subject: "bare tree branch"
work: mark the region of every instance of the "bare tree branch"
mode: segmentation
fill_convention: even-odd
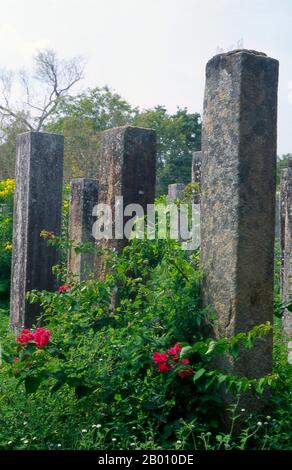
[[[0,85],[1,89],[2,103],[0,97],[0,119],[19,119],[28,130],[40,131],[51,115],[55,113],[62,98],[67,95],[74,85],[83,78],[84,65],[83,60],[79,57],[74,57],[68,60],[63,59],[59,59],[55,51],[50,49],[45,49],[37,52],[34,58],[34,72],[30,74],[23,70],[19,72],[18,77],[25,99],[23,99],[20,107],[13,105],[11,99],[12,73],[4,70],[0,72]]]

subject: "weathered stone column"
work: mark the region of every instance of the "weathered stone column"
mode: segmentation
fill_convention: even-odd
[[[288,167],[284,171],[281,178],[281,254],[281,293],[282,301],[286,303],[292,301],[292,159],[288,159]],[[289,312],[286,308],[282,319],[283,335],[286,340],[292,340],[292,312]]]
[[[74,240],[74,244],[69,253],[68,262],[68,267],[69,271],[76,275],[81,280],[87,279],[88,275],[94,272],[94,253],[90,252],[86,252],[76,253],[74,246],[87,242],[93,242],[95,241],[92,234],[92,228],[94,221],[92,213],[93,212],[93,208],[98,202],[98,181],[94,179],[79,178],[70,181],[70,187],[69,220],[69,239]]]
[[[101,248],[121,250],[127,242],[124,233],[125,223],[136,215],[124,215],[124,209],[130,204],[139,204],[143,209],[146,216],[147,210],[147,204],[153,204],[155,195],[156,137],[155,130],[128,126],[111,129],[103,132],[101,144],[101,153],[99,173],[99,188],[98,203],[107,205],[111,209],[112,219],[106,216],[105,225],[112,234],[112,239],[102,239],[97,243]],[[98,256],[96,266],[96,274],[103,273],[103,257]]]
[[[203,157],[202,164],[201,226],[201,253],[205,277],[203,289],[203,302],[217,314],[215,333],[217,337],[229,337],[239,332],[248,332],[253,326],[272,321],[273,315],[274,226],[275,218],[276,160],[278,62],[262,53],[245,50],[238,50],[215,56],[207,63],[202,142]],[[221,367],[228,372],[241,376],[260,377],[270,373],[272,369],[272,336],[257,341],[251,350],[243,352],[235,363],[229,357],[222,360]]]
[[[179,199],[180,200],[184,198],[185,185],[181,183],[175,183],[177,184],[172,184],[168,185],[168,192],[167,201],[168,203],[172,203],[177,200]]]
[[[52,272],[52,267],[58,263],[58,254],[56,249],[48,246],[47,241],[40,238],[40,231],[45,230],[60,234],[63,168],[63,153],[64,141],[63,136],[59,135],[36,132],[28,132],[18,136],[16,146],[16,177],[14,207],[11,295],[10,321],[12,329],[16,331],[22,327],[31,327],[36,321],[40,308],[35,304],[31,305],[26,302],[25,298],[26,292],[33,289],[44,290],[55,290],[55,279]]]
[[[282,172],[280,179],[280,241],[281,263],[281,270],[280,274],[281,286],[281,299],[284,300],[284,283],[285,285],[284,276],[284,262],[285,240],[285,226],[286,220],[287,198],[287,167]]]
[[[201,174],[202,158],[203,154],[202,151],[195,151],[197,152],[193,152],[192,165],[192,183],[197,185],[199,189],[196,189],[196,193],[194,197],[194,204],[200,204],[200,200],[201,198],[200,194],[201,186]]]
[[[280,233],[281,219],[280,211],[281,213],[281,199],[280,192],[276,192],[275,207],[275,236],[279,241],[280,237]]]

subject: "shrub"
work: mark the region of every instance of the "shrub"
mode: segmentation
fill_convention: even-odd
[[[105,280],[90,280],[79,283],[63,267],[57,270],[61,286],[56,293],[31,291],[29,301],[40,302],[48,333],[43,347],[37,347],[36,330],[22,332],[19,338],[7,340],[4,349],[5,367],[12,380],[24,385],[30,403],[54,403],[67,395],[70,402],[61,406],[71,425],[63,430],[62,447],[115,448],[117,436],[121,445],[128,445],[131,440],[138,446],[174,447],[178,436],[191,425],[192,433],[184,434],[184,447],[192,447],[193,433],[219,432],[222,413],[222,386],[236,395],[251,386],[259,392],[273,379],[269,376],[262,382],[227,376],[213,368],[212,358],[214,354],[229,352],[236,356],[240,341],[250,347],[254,338],[269,331],[269,326],[257,327],[247,335],[241,334],[229,340],[214,341],[205,335],[206,326],[210,320],[207,311],[201,307],[200,296],[201,273],[199,267],[198,255],[181,250],[176,242],[169,240],[133,240],[124,250],[122,255],[115,255],[109,259],[112,269]],[[73,422],[78,414],[79,423],[87,432],[71,435]],[[57,443],[50,437],[45,438],[42,445],[46,448]],[[51,410],[59,430],[61,416]],[[21,447],[21,442],[13,440],[15,447]],[[95,424],[100,424],[102,428],[91,428]],[[54,236],[49,242],[54,243]]]
[[[0,301],[8,298],[9,294],[10,280],[11,252],[12,248],[12,222],[13,204],[14,182],[11,178],[6,180],[0,181]]]

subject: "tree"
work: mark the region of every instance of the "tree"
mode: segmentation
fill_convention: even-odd
[[[49,49],[39,50],[34,59],[34,64],[32,72],[22,71],[16,73],[2,69],[0,75],[0,179],[14,176],[15,149],[15,138],[18,133],[28,131],[39,131],[44,129],[47,124],[57,112],[59,107],[74,85],[82,79],[84,66],[81,57],[75,57],[68,60],[58,58],[56,51]],[[15,99],[19,95],[21,100]]]
[[[66,97],[55,114],[53,119],[46,127],[46,131],[64,134],[65,140],[64,173],[66,179],[74,177],[92,177],[96,178],[98,173],[100,132],[109,128],[131,124],[137,111],[119,95],[113,92],[108,87],[96,88],[88,90],[74,97]]]
[[[2,124],[6,122],[10,123],[16,120],[21,122],[26,130],[40,131],[48,120],[56,111],[63,97],[67,95],[74,85],[83,78],[83,70],[84,66],[80,57],[75,57],[68,60],[63,59],[59,59],[55,51],[50,49],[45,49],[39,51],[34,58],[34,65],[32,73],[22,70],[16,75],[10,71],[0,70],[0,82],[2,101],[0,104],[0,116]],[[15,78],[18,78],[18,84],[21,88],[21,93],[24,97],[19,106],[11,97]]]
[[[178,108],[176,114],[168,114],[166,110],[162,105],[139,113],[138,112],[134,120],[135,125],[156,129],[158,146],[157,153],[157,182],[156,189],[157,195],[167,193],[167,186],[172,183],[181,183],[188,184],[191,180],[191,175],[192,153],[201,148],[201,121],[199,113],[189,113],[187,108]]]

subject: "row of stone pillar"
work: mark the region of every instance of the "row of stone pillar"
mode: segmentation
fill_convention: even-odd
[[[61,231],[61,215],[63,172],[64,138],[58,135],[36,132],[28,132],[18,136],[17,141],[16,176],[14,210],[10,321],[12,329],[16,331],[23,327],[30,327],[36,322],[39,311],[39,306],[26,302],[26,293],[32,289],[53,291],[57,287],[52,271],[53,266],[59,262],[58,251],[39,236],[42,230],[60,235]],[[139,203],[146,211],[146,205],[154,203],[155,189],[155,169],[156,135],[154,130],[128,126],[109,130],[103,133],[101,145],[101,156],[98,180],[90,179],[75,179],[71,183],[69,226],[69,239],[81,243],[93,241],[92,230],[93,221],[92,210],[96,204],[108,204],[112,210],[114,221],[115,213],[115,197],[123,197],[124,206],[133,203]],[[86,252],[78,253],[73,248],[69,254],[69,269],[82,279],[88,272],[98,273],[102,268],[100,258]],[[100,241],[100,247],[121,249],[125,242],[123,235],[118,239]],[[125,216],[122,221],[122,227],[126,221]]]
[[[277,93],[278,62],[261,53],[240,50],[216,56],[207,63],[201,154],[194,159],[193,182],[201,182],[201,256],[204,273],[203,303],[217,314],[215,332],[217,337],[229,337],[241,331],[249,331],[253,326],[273,320],[274,239],[275,221]],[[57,258],[37,237],[42,229],[59,232],[62,177],[62,137],[36,133],[28,133],[18,138],[11,302],[11,322],[15,330],[22,325],[30,326],[35,320],[35,312],[25,303],[24,296],[28,289],[53,289],[53,281],[50,271]],[[86,194],[98,195],[98,201],[114,205],[115,196],[124,196],[124,205],[134,202],[144,206],[153,202],[155,175],[155,133],[151,130],[127,127],[105,131],[102,143],[98,190],[95,183],[82,181],[72,183],[72,195],[76,194],[75,218],[80,221],[88,218],[91,208],[86,205]],[[234,363],[228,357],[223,360],[222,367],[229,372],[258,378],[272,371],[272,335],[256,343],[255,347]],[[84,231],[73,227],[71,237],[88,237],[89,225],[84,221]],[[125,243],[123,238],[113,241],[110,246],[119,249]],[[70,260],[80,270],[80,259]],[[73,209],[71,223],[75,225]],[[102,246],[109,247],[109,242],[105,241]]]

